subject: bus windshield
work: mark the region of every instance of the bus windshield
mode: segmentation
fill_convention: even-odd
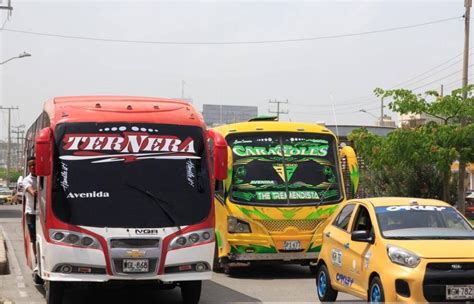
[[[55,156],[53,172],[52,199],[52,208],[56,217],[69,224],[99,227],[157,228],[196,224],[202,221],[209,215],[211,208],[211,198],[207,155],[203,139],[203,131],[200,127],[155,124],[105,123],[68,123],[58,125],[55,132]]]
[[[245,204],[272,205],[312,205],[322,203],[333,203],[342,200],[342,193],[337,164],[337,152],[333,137],[329,135],[310,133],[283,133],[270,133],[236,134],[228,136],[227,141],[232,150],[233,161],[232,168],[232,180],[230,190],[230,199],[236,203]]]

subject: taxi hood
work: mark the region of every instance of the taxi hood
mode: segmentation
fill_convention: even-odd
[[[393,245],[413,252],[422,258],[433,259],[474,259],[474,241],[470,238],[465,240],[387,240],[389,245]]]

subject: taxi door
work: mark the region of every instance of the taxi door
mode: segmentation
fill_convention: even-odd
[[[323,246],[328,250],[329,260],[326,262],[333,287],[337,285],[337,289],[346,290],[349,288],[348,283],[344,278],[346,277],[346,271],[343,269],[347,268],[344,262],[345,248],[350,241],[351,237],[349,230],[353,213],[356,206],[355,204],[348,204],[338,214],[329,229],[324,232],[323,239],[324,237]]]
[[[351,291],[360,294],[361,297],[366,297],[367,293],[369,276],[370,274],[367,270],[368,268],[373,245],[370,241],[352,241],[349,236],[349,244],[344,248],[343,262],[348,277],[346,279],[350,284]],[[368,209],[368,207],[361,203],[359,203],[354,213],[354,218],[351,224],[350,232],[357,231],[366,231],[369,235],[373,235],[373,230],[372,221]]]

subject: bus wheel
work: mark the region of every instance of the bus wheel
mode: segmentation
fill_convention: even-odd
[[[46,303],[49,304],[61,304],[63,299],[64,287],[62,283],[63,282],[47,281],[46,282],[45,286],[46,292]]]
[[[218,247],[216,243],[215,248],[215,250],[213,264],[213,271],[220,273],[224,272],[223,271],[223,267],[218,255]]]
[[[203,281],[184,281],[180,283],[182,299],[184,304],[196,304],[199,302],[201,294],[202,282]]]
[[[309,269],[311,273],[311,274],[316,275],[318,270],[318,266],[314,265],[310,265],[309,268]]]

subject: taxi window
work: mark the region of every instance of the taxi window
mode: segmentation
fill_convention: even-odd
[[[371,231],[372,229],[372,225],[369,213],[366,207],[359,205],[356,217],[354,223],[352,231]]]
[[[335,226],[347,231],[348,229],[349,220],[350,220],[352,213],[354,209],[355,205],[351,204],[344,207],[338,215],[336,219],[333,224]]]

